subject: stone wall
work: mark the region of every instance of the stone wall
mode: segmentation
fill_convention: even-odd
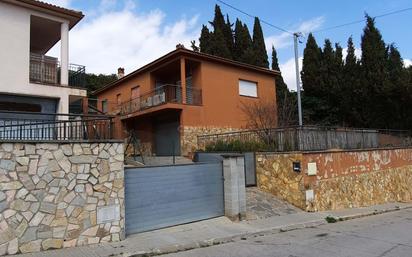
[[[124,237],[124,180],[123,157],[123,144],[115,143],[89,144],[51,144],[35,143],[31,144],[11,143],[2,143],[0,149],[0,255],[32,252],[100,243],[101,242],[118,241]]]
[[[191,153],[193,153],[197,150],[204,149],[205,145],[198,144],[198,142],[197,137],[203,135],[216,134],[220,134],[222,133],[239,131],[242,129],[238,129],[229,127],[200,127],[188,126],[184,126],[183,129],[181,139],[181,143],[182,155],[187,155]]]
[[[257,154],[256,165],[258,187],[279,197],[298,207],[307,211],[319,211],[361,207],[369,206],[391,202],[401,202],[412,201],[412,149],[380,149],[345,151],[340,150],[319,152],[287,153],[289,154],[275,153]],[[301,165],[301,173],[295,172],[292,167],[293,161],[299,161]]]
[[[285,154],[279,153],[256,153],[256,163],[257,185],[262,190],[272,194],[300,208],[305,209],[305,202],[303,178],[303,173],[298,173],[293,171],[293,162],[301,162],[303,157],[301,153],[289,153]]]
[[[368,206],[392,202],[403,202],[412,200],[412,149],[376,149],[374,150],[352,151],[337,151],[317,153],[305,153],[304,158],[303,167],[307,167],[309,163],[316,163],[316,175],[311,176],[305,175],[305,183],[308,189],[313,190],[314,195],[314,199],[307,202],[306,210],[311,211],[333,210],[347,208],[352,208]]]

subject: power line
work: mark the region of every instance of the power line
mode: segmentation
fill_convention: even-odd
[[[329,27],[323,29],[315,30],[317,31],[312,31],[312,33],[316,33],[334,29],[343,27],[355,24],[364,22],[367,19],[360,19],[362,20],[358,20],[342,24]],[[406,8],[378,15],[371,17],[374,18],[381,18],[383,17],[392,15],[412,10],[412,7],[408,7],[410,8]]]
[[[241,13],[252,18],[258,17],[257,16],[250,14],[236,7],[221,0],[215,0],[218,2]],[[272,24],[264,20],[260,19],[260,22],[265,24],[276,29],[289,34],[293,35],[294,33],[291,32],[278,26]]]

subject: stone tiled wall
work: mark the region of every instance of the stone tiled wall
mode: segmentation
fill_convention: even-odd
[[[0,255],[33,252],[44,250],[71,247],[119,240],[124,237],[124,189],[123,144],[116,143],[88,144],[37,144],[3,143],[0,147]]]
[[[308,189],[313,190],[315,198],[311,201],[307,201],[307,210],[312,211],[333,210],[347,208],[352,208],[368,206],[392,202],[412,201],[412,149],[376,149],[374,150],[352,151],[336,151],[317,153],[305,153],[304,158],[303,167],[307,167],[308,163],[316,163],[317,169],[316,175],[311,176],[305,175],[305,183]]]
[[[239,131],[242,129],[238,129],[229,127],[204,127],[184,126],[182,132],[181,143],[182,155],[187,155],[196,151],[197,150],[206,148],[205,147],[205,145],[199,145],[197,139],[198,136],[202,135],[215,134],[220,134],[222,133]]]
[[[300,208],[305,209],[305,200],[303,178],[302,172],[298,173],[293,171],[293,161],[301,162],[303,158],[302,154],[298,153],[289,153],[285,154],[281,153],[256,153],[256,163],[257,185],[262,190],[272,194]]]
[[[286,154],[278,153],[257,154],[256,163],[258,187],[279,197],[307,211],[338,210],[336,209],[363,207],[391,202],[396,202],[412,201],[412,148],[404,149],[379,149],[348,151],[337,151],[290,153]],[[297,173],[292,170],[292,161],[301,161],[301,172]],[[316,169],[315,175],[308,175],[309,164]]]

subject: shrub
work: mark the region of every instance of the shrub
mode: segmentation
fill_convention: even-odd
[[[261,142],[255,141],[248,141],[234,140],[227,142],[220,140],[216,141],[216,142],[206,145],[205,150],[207,152],[248,152],[263,151],[267,151],[271,148],[269,146]]]

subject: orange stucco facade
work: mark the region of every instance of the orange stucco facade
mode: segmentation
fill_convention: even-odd
[[[102,90],[96,92],[99,102],[106,101],[109,111],[119,109],[118,102],[126,106],[131,99],[138,97],[143,99],[158,86],[162,84],[179,85],[179,102],[165,102],[159,105],[144,109],[120,114],[123,130],[118,125],[115,134],[119,136],[125,136],[124,131],[131,129],[135,129],[141,132],[139,137],[144,141],[152,141],[154,136],[152,120],[161,117],[175,116],[179,124],[180,141],[181,147],[185,144],[184,140],[189,132],[185,131],[185,127],[201,128],[202,133],[213,133],[217,131],[236,130],[246,129],[248,122],[242,106],[261,101],[270,101],[276,104],[276,92],[275,77],[278,72],[270,70],[243,64],[183,49],[178,49],[169,54],[115,82]],[[256,83],[257,97],[243,96],[239,93],[239,80]]]

